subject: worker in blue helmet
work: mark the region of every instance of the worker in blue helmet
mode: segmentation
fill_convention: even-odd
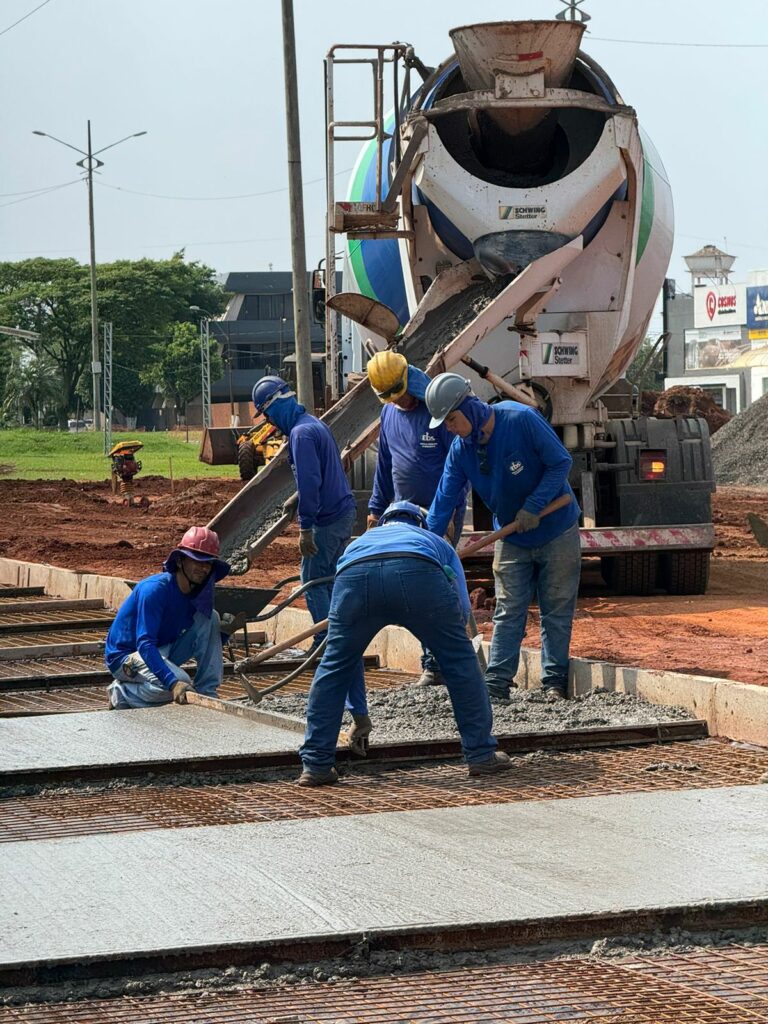
[[[388,624],[404,626],[434,653],[445,679],[470,776],[492,774],[511,767],[507,755],[498,751],[492,732],[492,714],[488,694],[466,626],[470,608],[463,568],[451,544],[426,530],[426,516],[417,505],[403,501],[390,505],[379,518],[379,526],[351,542],[339,560],[329,613],[328,643],[310,689],[305,738],[299,752],[304,766],[299,782],[303,787],[337,783],[335,753],[347,693],[352,677],[362,686],[363,653],[376,634]],[[363,753],[373,724],[368,720],[355,721],[349,737],[352,748]]]
[[[297,402],[295,393],[287,382],[278,376],[264,376],[253,386],[252,397],[256,412],[262,414],[288,438],[288,460],[295,478],[298,493],[286,502],[283,510],[294,514],[298,511],[301,583],[334,575],[339,557],[350,540],[356,518],[356,503],[345,474],[336,442],[329,428]],[[327,618],[331,600],[332,582],[311,587],[306,593],[306,602],[314,623]],[[356,713],[367,714],[363,688],[358,691],[350,691],[350,706]],[[313,646],[318,646],[326,636],[324,631],[316,635]]]
[[[573,460],[552,427],[537,410],[510,400],[490,406],[471,394],[471,383],[456,373],[444,373],[433,378],[424,396],[434,426],[444,423],[455,436],[437,492],[428,513],[428,528],[441,535],[450,517],[457,494],[470,483],[494,515],[494,528],[515,522],[519,531],[496,543],[493,566],[496,594],[493,635],[486,680],[490,697],[507,702],[516,672],[531,599],[536,595],[541,622],[542,654],[542,688],[553,699],[567,698],[570,641],[581,570],[579,523],[580,510],[568,480]],[[548,504],[566,494],[572,500],[545,518],[539,514]]]

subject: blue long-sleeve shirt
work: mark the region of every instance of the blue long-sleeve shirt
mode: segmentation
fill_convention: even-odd
[[[456,436],[452,444],[441,480],[428,514],[429,529],[442,536],[451,517],[457,495],[469,481],[493,514],[495,529],[511,523],[521,508],[535,514],[564,493],[572,496],[571,504],[543,518],[536,529],[510,535],[505,541],[521,547],[540,547],[557,537],[579,520],[580,510],[568,481],[572,459],[550,425],[536,410],[510,400],[493,405],[494,427],[487,445],[473,445]]]
[[[453,437],[444,426],[429,428],[430,415],[424,403],[420,400],[413,410],[403,410],[392,404],[384,405],[381,414],[378,457],[369,511],[378,518],[393,501],[407,500],[426,508],[431,504],[443,471]],[[460,493],[454,509],[463,508],[466,498],[466,486]]]
[[[167,666],[158,649],[173,642],[192,625],[195,613],[193,598],[182,593],[173,574],[169,572],[160,572],[139,582],[120,608],[108,632],[105,647],[105,660],[110,671],[116,675],[127,656],[137,651],[148,667],[166,688],[170,689],[176,683],[176,676]]]
[[[328,525],[356,508],[355,500],[345,475],[337,445],[329,428],[314,416],[304,413],[290,430],[289,445],[289,462],[295,475],[299,497],[298,518],[301,529]]]
[[[453,547],[439,536],[418,526],[396,521],[369,530],[350,543],[343,553],[337,565],[337,573],[365,559],[399,555],[408,557],[425,558],[440,566],[456,591],[460,604],[464,624],[469,619],[470,605],[463,567]]]

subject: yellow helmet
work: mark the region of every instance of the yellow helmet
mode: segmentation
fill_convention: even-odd
[[[408,366],[407,358],[400,353],[390,350],[385,350],[375,354],[367,365],[367,373],[371,386],[382,403],[393,402],[400,398],[407,390]]]

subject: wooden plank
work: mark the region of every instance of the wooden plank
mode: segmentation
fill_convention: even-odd
[[[104,643],[100,641],[87,641],[81,642],[37,645],[26,647],[0,648],[0,661],[66,657],[102,653],[104,649]]]
[[[17,600],[11,601],[4,601],[6,595],[0,590],[0,615],[15,613],[25,613],[34,614],[40,612],[48,612],[78,610],[91,610],[106,611],[103,599],[56,599],[32,601]]]

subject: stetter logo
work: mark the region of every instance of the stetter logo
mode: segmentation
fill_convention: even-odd
[[[541,205],[535,206],[509,206],[499,204],[499,218],[503,220],[520,220],[535,219],[546,216],[546,206]]]
[[[542,362],[546,365],[573,365],[579,363],[580,354],[578,345],[570,344],[559,344],[547,343],[542,346]]]

